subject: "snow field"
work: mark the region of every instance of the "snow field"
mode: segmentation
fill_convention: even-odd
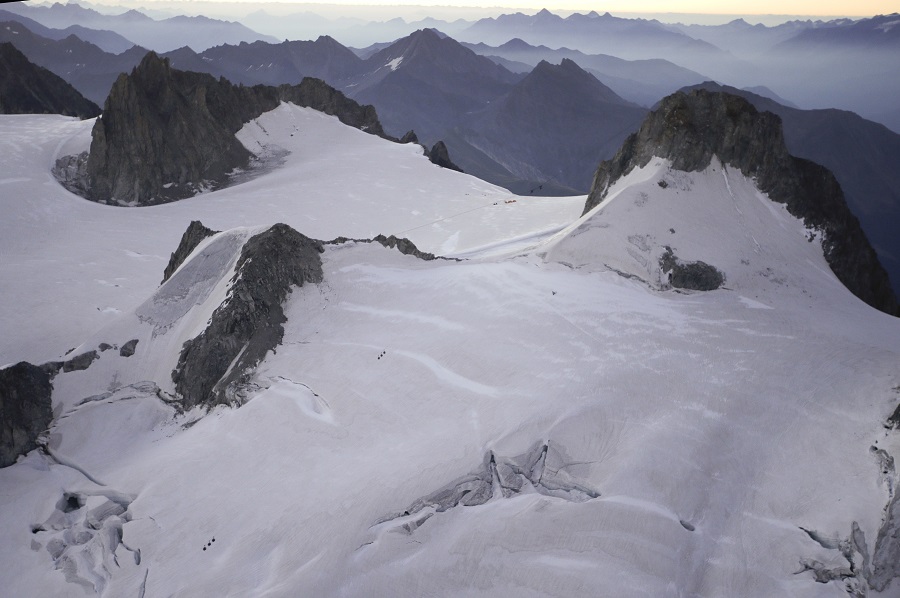
[[[866,306],[840,287],[802,226],[738,174],[713,163],[705,173],[676,173],[660,160],[626,177],[594,213],[577,220],[584,198],[524,200],[504,205],[502,189],[430,166],[418,150],[365,136],[311,111],[285,105],[242,130],[242,140],[292,149],[284,166],[241,185],[175,204],[139,209],[108,208],[82,201],[47,183],[47,196],[37,192],[43,166],[21,167],[31,180],[7,183],[50,214],[69,209],[82,220],[78,230],[63,220],[46,231],[42,246],[26,234],[28,215],[9,208],[19,226],[0,224],[11,258],[1,265],[3,305],[26,305],[30,294],[79,277],[73,266],[94,259],[98,278],[110,280],[119,268],[127,285],[65,290],[75,322],[37,304],[12,319],[4,308],[4,360],[21,360],[18,343],[41,355],[60,348],[50,343],[72,337],[84,349],[140,338],[134,357],[107,351],[86,371],[58,375],[53,399],[59,415],[49,440],[58,465],[34,452],[0,473],[0,525],[9,532],[0,546],[0,585],[17,595],[86,595],[54,568],[47,546],[66,529],[32,532],[32,526],[50,520],[63,493],[130,497],[114,567],[97,567],[105,595],[188,596],[722,596],[844,596],[841,583],[816,584],[811,573],[796,575],[801,557],[845,566],[838,552],[824,549],[799,528],[843,539],[857,520],[872,547],[887,494],[869,447],[875,442],[896,456],[900,443],[880,426],[897,402],[897,321]],[[324,254],[325,281],[294,290],[286,305],[285,342],[257,368],[258,394],[241,408],[179,415],[139,381],[152,380],[165,390],[183,340],[197,333],[226,293],[241,240],[277,220],[321,238],[404,232],[425,251],[445,249],[475,260],[425,262],[373,244],[328,245]],[[389,516],[480,467],[487,452],[509,460],[538,443],[549,444],[547,465],[601,494],[581,503],[539,493],[526,484],[522,494],[505,499],[497,488],[488,502],[435,513],[409,534]],[[46,155],[85,125],[62,118],[1,119],[12,134],[0,138],[23,163]],[[726,272],[726,289],[704,293],[661,292],[656,261],[666,243],[684,260],[704,260]],[[165,262],[122,258],[115,241],[142,255],[168,256],[190,219],[227,232],[207,240],[167,284],[157,289]],[[83,565],[110,561],[93,540],[67,548]],[[122,316],[92,315],[97,296],[109,297]],[[64,514],[75,531],[85,517],[86,507]],[[12,263],[35,251],[30,272]],[[34,333],[55,326],[62,330],[35,342]],[[28,148],[38,132],[47,142]],[[3,194],[4,207],[21,205]]]

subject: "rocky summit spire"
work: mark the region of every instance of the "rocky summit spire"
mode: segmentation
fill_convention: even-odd
[[[851,292],[870,305],[892,315],[898,315],[898,304],[886,274],[856,218],[847,207],[841,187],[829,170],[813,162],[789,155],[784,142],[780,118],[769,112],[760,112],[746,100],[735,95],[698,89],[687,94],[679,92],[664,98],[655,110],[648,115],[637,133],[630,135],[613,158],[601,163],[596,172],[584,210],[585,214],[603,200],[612,184],[635,168],[646,166],[654,156],[670,160],[674,169],[691,172],[704,169],[715,156],[724,163],[738,169],[746,176],[755,179],[758,188],[773,200],[785,204],[791,214],[823,233],[823,246],[825,257],[835,274]]]
[[[243,124],[278,106],[282,100],[337,116],[343,123],[386,138],[373,106],[360,105],[318,79],[306,78],[298,85],[244,87],[232,84],[223,78],[217,79],[208,74],[173,69],[167,60],[150,51],[130,74],[121,74],[114,84],[106,101],[102,116],[95,124],[87,166],[88,196],[92,200],[116,204],[147,205],[190,197],[203,188],[214,188],[225,184],[229,173],[248,164],[251,154],[234,136]]]

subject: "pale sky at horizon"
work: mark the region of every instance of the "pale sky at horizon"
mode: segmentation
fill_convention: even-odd
[[[879,14],[888,14],[900,11],[897,0],[861,0],[854,2],[831,0],[734,0],[727,2],[712,0],[565,0],[561,2],[550,2],[545,0],[431,0],[334,0],[323,2],[298,2],[294,0],[265,0],[261,2],[249,0],[212,0],[216,3],[229,3],[246,5],[272,3],[303,6],[330,5],[388,8],[393,6],[399,8],[424,7],[447,8],[453,7],[478,9],[482,11],[498,8],[506,12],[535,12],[543,8],[564,14],[590,11],[633,14],[638,13],[663,14],[667,13],[723,15],[799,15],[822,16],[873,16]],[[175,3],[171,0],[127,0],[119,4],[137,5],[143,3],[147,5]],[[204,0],[193,0],[185,3],[198,8],[204,4]],[[114,0],[92,0],[99,3],[117,4]]]

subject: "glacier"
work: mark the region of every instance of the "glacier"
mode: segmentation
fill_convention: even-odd
[[[842,286],[824,260],[819,238],[740,173],[716,161],[702,172],[683,173],[661,158],[619,180],[602,204],[580,217],[585,198],[517,198],[501,188],[430,164],[418,146],[388,143],[308,109],[285,104],[245,126],[237,136],[251,152],[285,150],[284,164],[244,183],[179,202],[143,208],[109,207],[85,201],[62,189],[49,172],[58,157],[84,151],[91,122],[51,116],[0,116],[0,210],[0,363],[47,361],[137,339],[132,357],[106,350],[85,370],[59,373],[54,380],[54,419],[44,445],[0,472],[0,586],[12,596],[722,596],[791,596],[898,595],[900,580],[875,588],[875,567],[891,543],[877,538],[890,520],[897,475],[887,458],[900,454],[900,435],[883,425],[900,400],[899,321],[865,305]],[[246,239],[280,221],[315,239],[370,238],[380,233],[410,238],[421,250],[463,259],[425,261],[379,245],[350,240],[324,245],[322,282],[295,288],[285,304],[284,340],[253,372],[255,390],[241,406],[180,409],[171,376],[183,343],[198,334],[227,295],[238,254]],[[725,274],[723,288],[705,293],[674,289],[658,259],[669,246],[681,260],[707,262]],[[221,233],[202,241],[172,279],[158,287],[169,254],[194,218]]]

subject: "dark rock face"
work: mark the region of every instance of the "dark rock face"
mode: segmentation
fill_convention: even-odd
[[[671,160],[675,169],[686,171],[703,170],[715,155],[724,163],[737,168],[746,176],[755,178],[758,187],[772,199],[785,204],[791,214],[823,233],[823,246],[825,257],[835,274],[848,289],[871,306],[893,315],[898,315],[898,304],[886,273],[856,219],[847,207],[841,188],[830,171],[812,162],[789,155],[785,146],[779,117],[769,112],[758,112],[749,102],[735,95],[693,89],[689,94],[677,93],[663,99],[658,108],[646,118],[638,132],[628,137],[614,158],[601,163],[596,173],[584,212],[593,208],[605,197],[610,185],[636,167],[645,166],[654,155]]]
[[[259,87],[236,86],[207,74],[182,71],[171,68],[169,61],[149,52],[130,75],[119,75],[104,105],[103,115],[93,128],[91,148],[86,167],[89,190],[87,197],[95,201],[143,205],[167,202],[191,196],[204,188],[217,188],[227,183],[230,172],[249,166],[251,154],[234,136],[243,124],[286,101],[337,116],[344,123],[377,135],[385,136],[373,107],[359,105],[319,80],[307,78],[297,86]]]
[[[164,284],[200,243],[202,241],[218,232],[205,227],[200,221],[192,221],[189,225],[182,237],[176,251],[171,254],[170,259],[164,271],[164,276],[160,284]]]
[[[410,130],[400,138],[400,143],[404,144],[409,143],[414,143],[418,144],[419,142],[418,138],[414,130]]]
[[[136,347],[139,341],[138,339],[131,339],[122,346],[119,351],[120,356],[125,357],[129,357],[134,355]]]
[[[0,467],[5,467],[14,463],[19,455],[25,454],[37,447],[36,440],[41,433],[46,430],[52,419],[52,409],[51,400],[52,386],[49,374],[41,368],[26,362],[21,362],[13,366],[0,370]]]
[[[80,371],[85,370],[100,356],[95,349],[78,355],[66,361],[62,365],[62,370],[65,372]]]
[[[428,261],[437,259],[434,254],[419,250],[413,242],[406,238],[398,238],[393,235],[386,237],[380,234],[372,240],[388,248],[395,248],[403,254],[407,255],[411,255],[423,260]]]
[[[186,410],[198,405],[210,407],[220,404],[236,404],[242,401],[242,388],[250,379],[253,369],[283,338],[283,324],[286,320],[282,305],[293,287],[322,281],[321,243],[306,237],[284,224],[278,224],[246,241],[238,260],[228,297],[214,312],[206,329],[198,336],[185,343],[172,377]]]
[[[665,251],[659,260],[660,266],[662,271],[669,274],[669,284],[675,288],[689,290],[708,291],[718,289],[724,284],[725,278],[723,274],[713,266],[701,261],[693,262],[683,262],[674,255],[672,249],[667,246]]]
[[[432,163],[444,168],[461,172],[463,172],[461,168],[454,164],[450,158],[448,149],[443,141],[438,141],[427,153],[428,158]]]
[[[449,151],[446,145],[443,141],[437,141],[430,150],[425,146],[421,144],[414,130],[410,130],[399,139],[400,144],[413,143],[418,144],[423,147],[426,156],[432,163],[441,167],[446,168],[460,172],[464,172],[461,168],[452,162],[449,155]]]
[[[150,52],[129,75],[120,75],[113,86],[104,106],[104,113],[93,128],[91,148],[87,165],[90,199],[97,201],[132,202],[139,204],[161,203],[194,195],[202,186],[214,187],[222,184],[232,169],[248,166],[251,155],[233,135],[243,122],[264,111],[249,88],[238,88],[208,75],[178,71],[170,68],[169,62]]]
[[[85,98],[67,82],[48,70],[31,63],[12,43],[0,43],[0,114],[60,114],[82,118],[93,118],[101,113],[98,106]]]
[[[888,419],[886,424],[888,428],[896,429],[900,429],[900,403],[897,407],[893,413]]]

